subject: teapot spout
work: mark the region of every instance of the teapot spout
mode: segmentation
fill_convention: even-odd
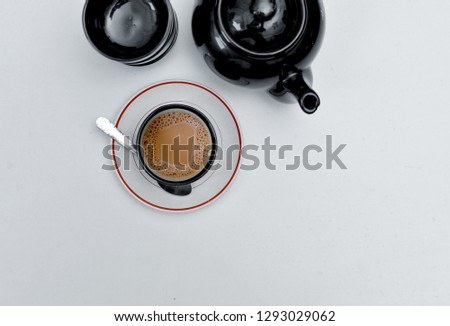
[[[284,70],[281,74],[279,82],[269,91],[272,95],[277,97],[282,96],[289,92],[293,94],[297,99],[301,108],[305,113],[310,114],[315,113],[318,109],[321,103],[320,99],[316,92],[309,86],[305,78],[305,72],[297,69],[291,69],[289,70]]]

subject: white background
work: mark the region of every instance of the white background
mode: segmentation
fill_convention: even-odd
[[[82,0],[0,1],[0,85],[1,103],[0,134],[2,138],[0,171],[0,304],[79,305],[382,305],[450,304],[450,192],[449,149],[450,23],[450,2],[442,0],[354,0],[326,1],[327,27],[325,43],[314,65],[315,87],[324,102],[316,116],[307,116],[295,105],[280,104],[262,92],[231,85],[209,71],[196,49],[189,31],[194,0],[172,0],[180,22],[180,36],[173,50],[159,64],[136,69],[107,60],[93,50],[85,38],[81,25]],[[186,79],[200,82],[219,92],[234,108],[244,131],[246,144],[261,144],[268,135],[277,144],[293,144],[299,153],[308,144],[324,145],[326,135],[333,135],[336,144],[349,144],[341,157],[350,169],[312,172],[303,169],[294,172],[259,170],[240,173],[232,188],[217,203],[196,212],[174,216],[145,207],[125,191],[115,173],[102,171],[102,149],[110,141],[95,129],[95,119],[102,114],[114,120],[127,100],[142,87],[165,79]]]

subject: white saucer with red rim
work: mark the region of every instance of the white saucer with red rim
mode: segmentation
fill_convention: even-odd
[[[124,186],[132,195],[143,203],[156,209],[171,212],[186,212],[204,207],[219,198],[230,186],[237,174],[241,163],[242,145],[242,133],[236,117],[229,105],[216,93],[210,89],[200,84],[188,81],[164,81],[145,88],[131,99],[122,110],[116,122],[116,127],[127,135],[133,136],[133,141],[136,141],[137,129],[144,118],[166,103],[180,103],[190,105],[205,114],[212,124],[217,135],[220,150],[213,168],[201,179],[192,185],[194,190],[187,196],[177,196],[170,194],[161,188],[157,182],[140,169],[138,160],[134,157],[127,160],[124,156],[128,154],[122,149],[118,150],[113,140],[113,155],[117,173]]]

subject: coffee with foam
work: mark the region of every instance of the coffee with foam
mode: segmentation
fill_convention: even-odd
[[[173,182],[180,182],[194,178],[204,170],[210,161],[211,157],[211,152],[214,141],[210,129],[202,118],[198,115],[190,110],[175,107],[163,111],[155,115],[149,120],[143,130],[140,140],[141,150],[146,166],[155,174],[162,179]]]

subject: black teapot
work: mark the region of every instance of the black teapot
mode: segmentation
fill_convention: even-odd
[[[265,86],[272,95],[280,99],[289,99],[288,94],[293,94],[305,112],[311,114],[317,110],[320,104],[320,97],[311,89],[312,77],[310,66],[318,52],[323,39],[325,18],[322,0],[197,0],[192,23],[193,34],[196,45],[200,48],[209,67],[219,75],[227,80],[240,85]]]

